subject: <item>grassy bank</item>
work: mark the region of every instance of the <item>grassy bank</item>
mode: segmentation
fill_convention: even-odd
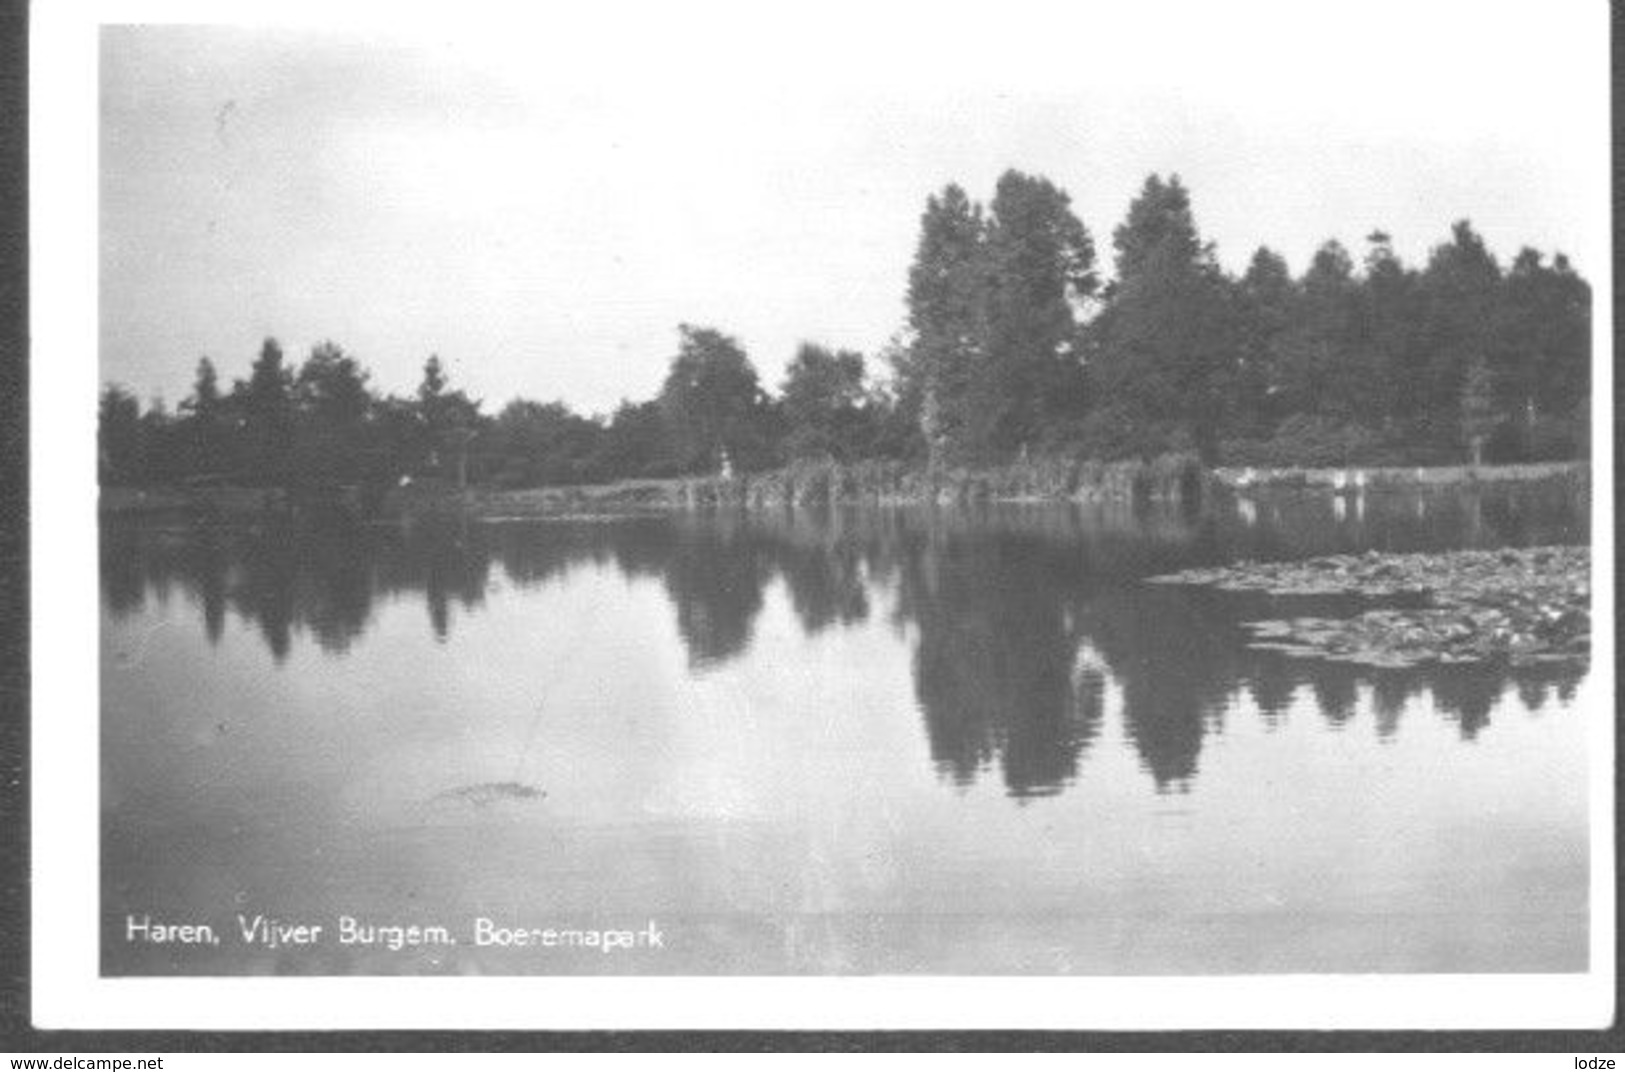
[[[367,516],[393,517],[455,512],[485,518],[614,515],[721,509],[767,509],[845,505],[926,505],[958,506],[1003,502],[1156,502],[1198,505],[1218,490],[1299,489],[1323,492],[1461,486],[1483,483],[1587,479],[1585,463],[1471,467],[1356,469],[1203,469],[1191,455],[1168,455],[1149,461],[1096,462],[1045,458],[992,468],[926,468],[895,462],[801,464],[763,473],[617,482],[613,484],[517,489],[473,487],[461,492],[440,481],[422,481],[369,496],[351,490],[328,493],[322,500]],[[102,490],[101,509],[107,514],[192,515],[244,518],[293,509],[300,498],[278,489],[215,487],[113,488]]]
[[[388,517],[453,511],[488,518],[645,513],[726,508],[765,509],[804,506],[930,504],[955,506],[994,502],[1198,502],[1212,488],[1209,475],[1192,456],[1171,455],[1151,460],[1107,463],[1046,459],[990,468],[922,468],[898,462],[828,463],[800,464],[764,473],[627,481],[611,484],[518,489],[472,487],[462,492],[440,481],[418,481],[377,494],[375,512]],[[286,509],[302,498],[274,488],[104,488],[101,501],[102,512],[122,514],[186,513],[249,516]],[[357,507],[367,496],[350,489],[326,494],[322,499]]]
[[[992,468],[928,469],[895,462],[801,464],[763,473],[630,482],[604,486],[513,490],[482,489],[469,492],[469,507],[480,516],[520,516],[734,508],[757,509],[842,505],[892,505],[929,504],[956,506],[995,502],[1199,501],[1210,488],[1208,475],[1192,457],[1169,456],[1148,462],[1103,463],[1048,459]]]
[[[1356,491],[1362,489],[1447,487],[1495,482],[1527,482],[1560,479],[1586,480],[1590,476],[1587,462],[1571,461],[1504,465],[1408,467],[1259,468],[1223,467],[1212,471],[1213,480],[1226,487],[1238,491],[1262,488]]]

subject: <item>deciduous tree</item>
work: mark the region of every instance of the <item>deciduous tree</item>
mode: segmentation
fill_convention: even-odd
[[[862,354],[848,350],[832,351],[814,343],[803,343],[789,366],[781,391],[781,405],[786,425],[786,453],[792,457],[832,457],[842,461],[854,458],[868,444],[864,429],[865,363]]]
[[[1098,288],[1094,243],[1088,231],[1072,210],[1069,196],[1047,179],[1010,169],[998,181],[986,231],[986,344],[981,366],[973,369],[971,418],[974,444],[984,452],[1002,453],[1036,441],[1065,416],[1076,417],[1082,406],[1077,314]]]
[[[738,341],[714,329],[685,324],[679,326],[680,344],[663,386],[660,399],[674,455],[683,471],[713,470],[721,466],[725,456],[733,466],[756,467],[766,460],[767,448],[762,431],[766,401],[756,371]]]
[[[981,206],[971,201],[960,186],[950,184],[938,195],[929,196],[921,221],[919,241],[909,275],[907,297],[909,324],[912,334],[907,372],[917,378],[920,423],[930,462],[935,466],[970,451],[973,377],[986,355],[987,278],[984,251],[985,223]]]

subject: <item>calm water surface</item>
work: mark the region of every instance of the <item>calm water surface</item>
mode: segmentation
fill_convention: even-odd
[[[1577,668],[1438,667],[1380,671],[1250,650],[1241,623],[1281,612],[1265,598],[1145,585],[1140,578],[1187,566],[1341,551],[1583,542],[1586,505],[1561,489],[1330,498],[1276,494],[1204,513],[1062,506],[272,530],[107,523],[102,551],[103,968],[106,973],[1165,973],[1584,970],[1587,935],[1586,721],[1607,714],[1586,704]],[[505,928],[660,931],[661,949],[479,946],[479,918]],[[273,947],[241,940],[237,915],[324,926],[317,942]],[[128,941],[129,917],[212,926],[219,945]],[[388,926],[443,926],[456,944],[391,947]],[[336,940],[342,916],[374,929],[372,944]],[[1297,600],[1290,613],[1347,613],[1352,603]]]

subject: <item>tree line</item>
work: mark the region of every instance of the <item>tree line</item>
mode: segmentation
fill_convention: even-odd
[[[1013,170],[1001,176],[986,207],[952,184],[927,199],[906,287],[906,324],[875,356],[803,342],[775,393],[768,391],[740,341],[713,327],[682,325],[665,380],[655,397],[589,418],[563,403],[515,399],[494,415],[449,383],[440,359],[430,356],[413,396],[380,395],[362,363],[332,342],[319,343],[296,368],[268,338],[245,378],[224,389],[211,359],[200,359],[192,392],[173,412],[157,399],[145,407],[119,384],[106,385],[100,399],[100,467],[103,483],[373,481],[430,476],[516,487],[769,468],[802,460],[906,459],[929,465],[986,465],[1057,453],[1103,460],[1190,451],[1212,465],[1412,464],[1561,459],[1588,453],[1591,289],[1565,257],[1524,248],[1503,268],[1468,221],[1457,222],[1419,269],[1402,263],[1385,232],[1370,233],[1360,261],[1336,239],[1322,244],[1299,277],[1275,251],[1260,246],[1239,278],[1225,270],[1196,227],[1189,192],[1177,177],[1149,176],[1111,237],[1112,274],[1104,278],[1092,234],[1055,183]]]

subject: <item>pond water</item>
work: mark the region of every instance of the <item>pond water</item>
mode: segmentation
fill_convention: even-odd
[[[253,529],[107,520],[102,536],[102,969],[106,974],[369,973],[1144,973],[1581,971],[1587,967],[1587,721],[1609,713],[1579,703],[1584,672],[1576,667],[1430,666],[1385,671],[1251,650],[1241,623],[1272,615],[1267,597],[1143,584],[1143,577],[1184,567],[1335,552],[1584,542],[1586,502],[1561,487],[1335,498],[1281,493],[1219,504],[1204,512],[1069,505],[548,521]]]

